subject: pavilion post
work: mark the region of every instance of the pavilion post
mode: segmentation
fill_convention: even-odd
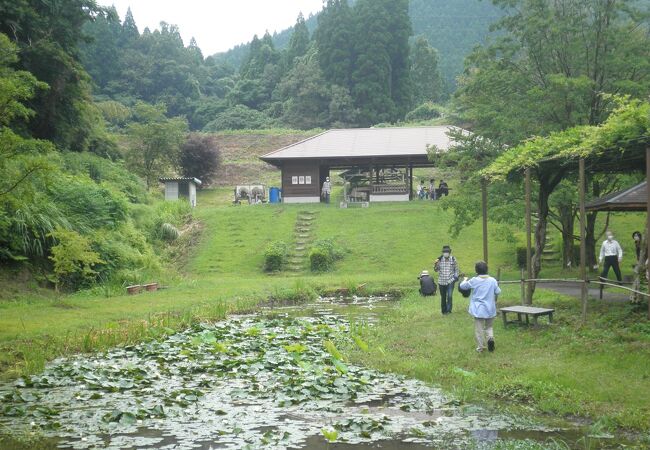
[[[646,187],[647,195],[647,214],[646,221],[647,219],[646,230],[646,242],[648,246],[646,254],[646,261],[641,262],[639,265],[646,268],[646,275],[648,272],[648,268],[646,262],[650,256],[650,146],[646,148],[646,177],[647,183]],[[648,318],[650,321],[650,299],[648,299]]]
[[[586,220],[585,197],[585,162],[584,158],[580,158],[579,163],[579,200],[580,222],[580,269],[581,291],[582,313],[582,322],[585,323],[587,316],[587,309],[588,291],[586,265]]]
[[[482,218],[483,246],[483,258],[486,263],[488,263],[488,200],[487,185],[487,181],[484,177],[481,181],[482,197]]]
[[[409,164],[408,168],[409,178],[409,200],[413,200],[413,168],[412,164]]]
[[[531,190],[531,168],[525,168],[525,203],[526,237],[526,272],[527,280],[531,280],[533,278],[532,271],[532,248],[531,235],[532,231]],[[525,298],[525,304],[532,305],[532,281],[527,281],[527,288]]]

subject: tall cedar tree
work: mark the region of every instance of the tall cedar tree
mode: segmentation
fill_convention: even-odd
[[[356,105],[360,111],[360,121],[362,125],[370,125],[382,122],[393,122],[404,116],[410,105],[411,87],[409,77],[409,38],[412,33],[411,23],[408,13],[408,0],[359,0],[354,7],[355,30],[354,43],[354,53],[355,57],[351,91]]]
[[[306,54],[310,44],[310,35],[302,13],[300,13],[298,17],[292,33],[287,51],[287,60],[290,66],[293,64],[295,58],[303,56]]]
[[[413,85],[413,107],[416,107],[426,102],[437,102],[441,100],[444,93],[443,82],[439,69],[439,59],[437,50],[431,46],[425,37],[421,36],[415,40],[410,57],[410,74]]]
[[[350,89],[353,58],[354,23],[351,9],[348,4],[347,0],[328,0],[325,7],[318,17],[318,26],[315,32],[314,36],[318,51],[318,57],[322,72],[328,82]]]

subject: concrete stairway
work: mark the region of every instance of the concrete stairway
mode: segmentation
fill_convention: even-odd
[[[299,211],[294,230],[294,246],[289,257],[288,271],[296,273],[306,269],[308,252],[309,245],[313,239],[313,230],[315,223],[316,213],[312,211]]]

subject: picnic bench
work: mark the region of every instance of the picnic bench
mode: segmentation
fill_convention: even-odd
[[[549,323],[552,323],[554,309],[528,306],[511,306],[509,307],[500,308],[504,325],[505,326],[509,323],[507,320],[507,313],[513,313],[517,314],[518,318],[516,321],[510,321],[510,323],[524,323],[524,315],[525,317],[525,323],[529,325],[529,316],[532,317],[533,324],[537,325],[538,323],[537,319],[541,316],[548,316],[549,320]]]

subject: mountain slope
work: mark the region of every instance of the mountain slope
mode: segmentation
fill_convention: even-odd
[[[503,16],[503,12],[489,1],[485,0],[410,0],[410,15],[413,26],[414,36],[423,35],[429,40],[430,44],[440,52],[440,65],[442,74],[448,84],[452,85],[456,76],[462,72],[464,58],[472,49],[476,45],[484,42],[489,33],[489,26]],[[238,69],[249,50],[248,44],[241,44],[227,52],[214,55],[217,60],[227,62]],[[290,28],[273,35],[273,40],[277,48],[285,48],[294,29]],[[309,17],[306,22],[309,29],[312,34],[317,26],[317,15]]]

